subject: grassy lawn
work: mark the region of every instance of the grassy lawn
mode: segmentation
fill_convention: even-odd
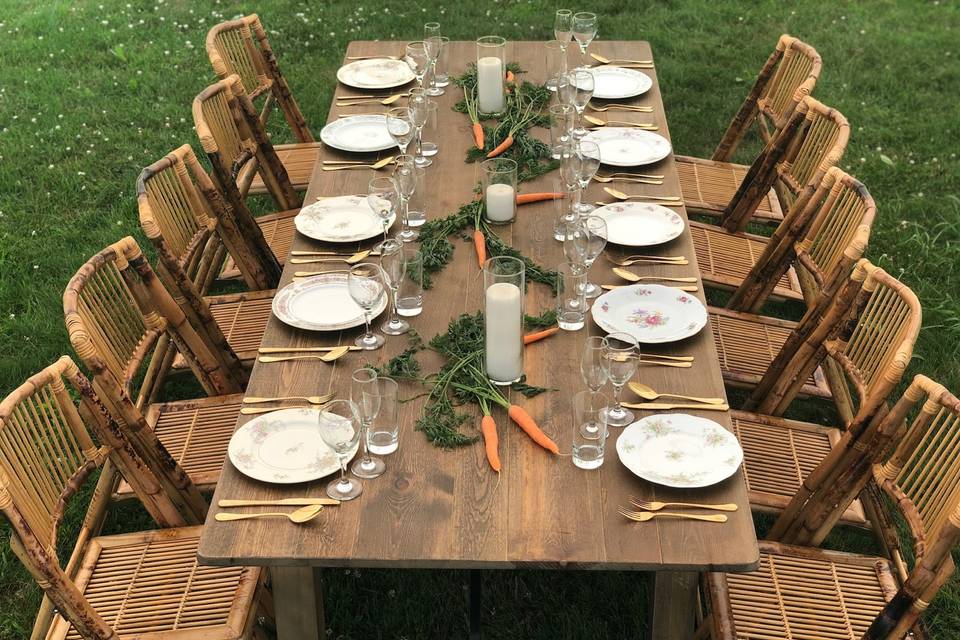
[[[255,10],[261,15],[284,71],[315,133],[327,115],[336,67],[350,39],[417,39],[424,21],[438,19],[451,39],[471,39],[492,31],[513,40],[551,38],[554,3],[540,0],[460,3],[328,0],[324,4],[263,0],[258,3],[119,0],[0,0],[0,253],[0,395],[69,349],[63,325],[61,295],[67,280],[88,256],[123,235],[133,234],[146,244],[139,230],[133,184],[141,168],[183,143],[196,144],[189,107],[193,96],[214,78],[202,45],[212,24]],[[924,304],[924,324],[911,372],[923,372],[960,391],[960,224],[960,180],[955,141],[960,133],[955,100],[960,86],[960,11],[951,0],[799,3],[692,0],[681,3],[639,3],[596,0],[589,6],[601,16],[600,39],[646,39],[652,42],[677,151],[708,157],[780,34],[786,31],[815,45],[825,61],[816,97],[842,111],[852,123],[852,140],[841,166],[866,182],[880,208],[868,256],[911,286]],[[646,638],[647,577],[635,574],[516,571],[488,574],[485,595],[486,632],[497,638]],[[465,574],[454,572],[329,571],[327,598],[328,620],[334,638],[462,637],[466,635]],[[27,638],[40,594],[5,544],[0,549],[0,640]],[[955,579],[932,605],[927,616],[933,639],[955,638],[960,634],[960,579]],[[144,519],[128,506],[111,517],[110,530],[123,530]],[[846,548],[870,548],[858,535],[835,538]]]

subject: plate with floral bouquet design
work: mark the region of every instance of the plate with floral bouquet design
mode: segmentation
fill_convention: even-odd
[[[614,289],[599,296],[591,307],[591,314],[595,322],[607,333],[624,332],[634,337],[641,344],[654,344],[678,341],[696,334],[707,324],[708,316],[706,308],[698,298],[670,286],[639,284]]]
[[[716,422],[703,418],[686,414],[658,414],[646,417],[626,427],[617,439],[616,446],[619,459],[634,474],[648,481],[675,488],[698,488],[713,485],[733,475],[743,462],[743,451],[735,435]]]
[[[302,207],[293,220],[298,232],[313,239],[328,242],[355,242],[382,236],[383,232],[383,222],[370,205],[366,196],[338,196],[324,199]],[[388,228],[395,221],[396,213],[391,213],[388,222]]]
[[[247,422],[235,432],[229,443],[228,454],[233,465],[244,474],[254,479],[270,483],[288,484],[312,481],[339,471],[340,467],[336,455],[323,441],[319,433],[320,409],[296,408],[280,410],[261,415]],[[349,457],[353,458],[356,453],[356,447]]]

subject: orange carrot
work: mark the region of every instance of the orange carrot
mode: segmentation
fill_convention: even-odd
[[[479,266],[482,270],[486,257],[485,237],[482,230],[476,229],[473,234],[473,238]]]
[[[544,433],[529,414],[520,406],[511,404],[508,410],[508,416],[535,442],[547,450],[555,454],[560,453],[557,444]]]
[[[498,156],[504,152],[513,144],[514,140],[512,133],[506,137],[501,143],[487,154],[486,158],[492,158]]]
[[[525,345],[541,340],[550,336],[559,331],[559,327],[554,326],[544,330],[528,334],[524,336],[523,341]]]
[[[509,82],[514,82],[515,80],[515,76],[513,72],[509,70],[507,70],[506,75],[506,81]]]
[[[477,148],[482,150],[484,147],[484,132],[482,126],[478,122],[474,122],[472,126],[473,134],[474,141]]]
[[[501,471],[501,464],[498,451],[498,437],[495,422],[491,415],[484,415],[481,421],[481,432],[483,436],[485,450],[487,459],[492,469],[498,473]]]
[[[541,193],[518,194],[516,197],[516,201],[517,205],[521,205],[536,202],[551,200],[561,199],[564,197],[564,193],[556,192],[539,192]]]

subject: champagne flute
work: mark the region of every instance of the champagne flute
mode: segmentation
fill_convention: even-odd
[[[409,201],[415,191],[417,179],[414,159],[408,155],[402,155],[397,158],[392,178],[396,183],[401,199],[402,228],[397,237],[405,243],[415,241],[419,234],[409,226]]]
[[[572,26],[573,36],[580,47],[582,58],[585,62],[588,47],[597,35],[598,23],[597,14],[590,12],[579,12],[573,15]]]
[[[596,174],[601,163],[600,150],[597,143],[587,140],[580,140],[576,147],[576,151],[578,162],[576,163],[578,183],[581,190],[581,196],[575,208],[580,215],[587,215],[596,208],[587,202],[583,202],[583,194]]]
[[[423,150],[422,133],[429,113],[428,109],[428,105],[431,101],[426,97],[426,91],[421,89],[413,88],[410,92],[408,103],[408,108],[411,115],[411,121],[415,129],[416,147],[415,165],[418,167],[426,167],[432,165],[432,160],[423,155]]]
[[[423,79],[428,67],[430,66],[430,59],[425,41],[407,43],[405,54],[405,59],[407,64],[413,72],[420,88],[423,89]]]
[[[371,455],[369,449],[370,429],[380,410],[381,400],[379,392],[378,375],[375,369],[366,367],[354,371],[351,378],[351,401],[357,407],[362,429],[363,456],[351,465],[351,472],[359,478],[370,479],[378,477],[384,473],[386,467],[382,459]]]
[[[622,406],[620,400],[623,386],[632,378],[638,367],[640,355],[638,342],[630,335],[619,331],[608,335],[604,340],[604,365],[609,379],[614,388],[614,404],[603,410],[609,426],[626,426],[632,423],[635,417],[633,413]]]
[[[580,254],[582,263],[588,273],[597,258],[603,250],[607,241],[607,227],[605,219],[599,216],[591,215],[581,219],[580,223],[574,232],[572,240],[577,252]],[[584,289],[584,295],[588,298],[594,298],[600,295],[601,291],[600,287],[588,279]]]
[[[381,255],[381,267],[385,276],[386,283],[391,293],[392,305],[392,312],[390,317],[381,327],[382,332],[389,335],[401,335],[409,331],[410,327],[409,323],[401,318],[397,311],[397,294],[405,276],[406,266],[406,256],[403,243],[395,240],[386,243]]]
[[[396,107],[389,110],[386,115],[386,122],[388,131],[391,137],[397,144],[402,154],[406,154],[408,145],[412,140],[415,133],[415,128],[412,122],[412,117],[409,109],[404,107]]]
[[[380,219],[383,226],[383,240],[373,249],[383,252],[388,243],[388,229],[392,219],[399,207],[400,195],[396,183],[389,177],[377,177],[369,180],[367,194],[367,203]]]
[[[378,349],[384,344],[385,340],[383,336],[372,333],[370,324],[372,309],[380,303],[386,291],[382,269],[378,265],[371,263],[359,263],[350,268],[348,276],[348,291],[351,297],[363,310],[366,329],[364,334],[355,340],[355,345],[365,350],[373,350]]]
[[[439,87],[436,80],[436,71],[437,63],[442,47],[442,38],[439,22],[429,22],[424,25],[424,41],[429,61],[430,82],[429,87],[424,93],[429,96],[438,96],[444,93],[443,88]]]
[[[555,38],[560,44],[560,48],[564,55],[564,61],[567,48],[573,37],[573,14],[571,10],[565,9],[556,10],[554,26],[554,34]]]
[[[605,357],[605,345],[603,336],[587,336],[581,355],[580,368],[582,378],[590,391],[590,405],[591,415],[595,415],[594,399],[608,379],[607,372],[604,361]],[[590,422],[582,426],[582,435],[586,438],[598,438],[600,430],[599,422]]]
[[[588,69],[584,67],[580,67],[571,71],[568,75],[570,88],[566,91],[569,96],[572,92],[572,103],[577,113],[577,125],[572,133],[574,137],[578,139],[584,137],[588,132],[583,125],[583,114],[586,107],[593,95],[595,87],[595,80],[592,72]]]
[[[318,429],[320,438],[334,453],[338,460],[341,472],[339,478],[332,481],[326,486],[326,493],[331,498],[342,501],[352,500],[362,493],[362,485],[359,481],[349,479],[346,475],[347,461],[356,449],[360,435],[361,427],[358,409],[354,402],[347,400],[334,400],[327,403],[320,412],[318,420]]]

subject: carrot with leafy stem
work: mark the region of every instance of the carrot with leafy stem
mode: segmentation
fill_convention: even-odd
[[[502,467],[499,455],[498,444],[498,436],[495,422],[490,412],[489,403],[482,398],[479,402],[483,415],[481,422],[481,433],[483,437],[486,458],[491,468],[498,473],[500,472]]]
[[[476,91],[476,84],[469,86],[464,86],[464,99],[468,115],[472,124],[472,133],[476,147],[483,151],[485,143],[483,128],[479,120]]]
[[[561,199],[566,195],[560,192],[537,192],[539,193],[518,194],[516,197],[516,204],[521,205],[543,201]]]
[[[475,228],[473,232],[473,240],[477,257],[479,269],[483,269],[487,257],[486,250],[486,239],[485,235],[481,229],[481,223],[480,216],[482,208],[479,203],[475,208],[476,210],[474,221]]]
[[[523,96],[518,92],[515,98],[520,109],[518,110],[521,114],[511,125],[505,138],[492,150],[487,154],[486,158],[491,158],[496,157],[502,154],[514,144],[514,137],[520,130],[525,129],[532,120],[537,117],[538,113],[533,110],[534,103],[531,99],[524,107],[523,100]]]

